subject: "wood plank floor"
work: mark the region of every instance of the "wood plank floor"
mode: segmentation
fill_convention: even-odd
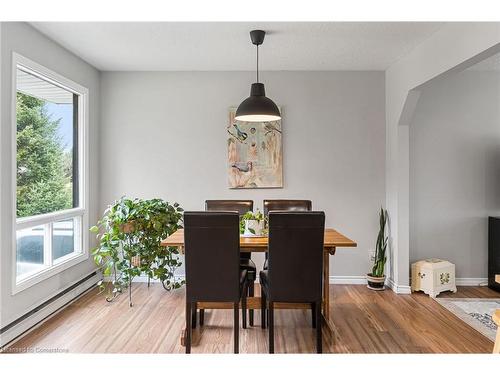
[[[337,328],[332,342],[324,342],[324,352],[339,353],[492,353],[493,343],[457,318],[432,299],[422,293],[407,295],[396,295],[392,291],[374,292],[361,285],[330,285],[331,316]],[[179,345],[180,330],[184,325],[184,289],[168,293],[158,284],[152,284],[148,290],[146,283],[136,283],[133,288],[133,307],[129,309],[127,295],[122,295],[115,302],[107,303],[94,289],[11,346],[18,348],[59,348],[75,353],[184,353],[184,348]],[[281,310],[276,312],[275,349],[277,353],[313,353],[315,349],[315,336],[311,324],[310,312],[302,310]],[[199,342],[192,350],[193,353],[232,353],[232,310],[212,310],[205,313],[205,326],[201,328]],[[256,326],[244,330],[240,328],[240,353],[267,353],[267,331],[260,328],[260,311],[256,310]],[[443,293],[439,297],[500,298],[500,294],[485,287],[459,287],[457,294]]]

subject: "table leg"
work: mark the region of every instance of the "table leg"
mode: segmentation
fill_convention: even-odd
[[[323,257],[324,257],[323,262],[323,310],[322,308],[324,320],[329,320],[329,252],[325,250]]]
[[[323,295],[322,312],[323,336],[324,341],[327,343],[327,347],[333,347],[335,332],[335,327],[332,320],[330,318],[329,278],[329,256],[335,254],[335,248],[331,248],[324,252],[323,267]]]

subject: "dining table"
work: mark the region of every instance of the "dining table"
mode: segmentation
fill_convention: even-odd
[[[352,248],[357,246],[356,242],[347,237],[336,230],[331,228],[326,228],[324,232],[324,245],[322,278],[323,282],[322,309],[322,323],[328,336],[333,337],[334,327],[330,314],[330,296],[329,292],[330,268],[329,257],[335,255],[337,248]],[[268,236],[240,236],[240,252],[262,253],[268,251]],[[161,242],[162,246],[178,248],[180,253],[184,253],[184,229],[179,229]],[[208,302],[199,302],[195,305],[197,309],[233,309],[233,302]],[[283,302],[274,304],[275,309],[311,309],[310,304],[306,303],[291,303]],[[253,297],[247,297],[247,309],[260,310],[261,296],[255,296]],[[185,328],[181,332],[181,345],[184,346]],[[199,340],[193,340],[194,345]]]

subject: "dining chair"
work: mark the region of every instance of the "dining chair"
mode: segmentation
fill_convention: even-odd
[[[266,310],[268,310],[269,342],[269,352],[274,354],[274,303],[279,302],[302,303],[310,303],[313,314],[313,328],[316,328],[316,338],[317,352],[322,353],[321,309],[322,295],[322,277],[325,217],[324,212],[313,211],[307,212],[269,211],[269,241],[268,248],[269,256],[268,269],[260,272],[260,281],[262,294],[261,303],[261,310],[262,328],[266,328]]]
[[[205,211],[237,211],[240,217],[249,211],[253,211],[253,200],[205,200]],[[257,272],[255,263],[251,260],[251,252],[240,253],[240,268],[247,271],[248,287],[248,296],[253,297]],[[254,310],[249,310],[249,322],[250,326],[254,326]],[[204,310],[200,308],[200,325],[204,325]],[[196,309],[194,312],[193,321],[196,325]]]
[[[239,302],[242,301],[242,311],[246,310],[247,281],[246,270],[240,270],[239,265],[240,252],[239,243],[239,215],[235,212],[184,212],[185,265],[186,283],[186,353],[190,353],[192,337],[192,318],[191,313],[197,302],[232,302],[234,313],[234,352],[239,353]],[[243,328],[246,328],[246,314],[243,314]]]
[[[270,211],[312,211],[312,204],[311,200],[297,200],[279,199],[274,200],[263,200],[264,214],[267,216]]]
[[[278,199],[276,200],[264,200],[263,203],[264,211],[264,215],[267,217],[270,211],[312,211],[312,202],[309,200],[298,200]],[[262,269],[267,269],[268,265],[268,255],[266,252],[265,257],[265,261]]]

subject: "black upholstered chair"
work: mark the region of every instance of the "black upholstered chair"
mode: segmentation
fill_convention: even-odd
[[[192,311],[197,302],[232,302],[234,306],[234,352],[239,353],[239,302],[242,301],[242,311],[246,310],[247,279],[246,270],[240,270],[239,265],[240,260],[239,239],[239,216],[237,212],[185,212],[184,217],[186,292],[186,353],[190,353],[191,349],[192,329]],[[243,328],[246,328],[246,314],[243,314]]]
[[[264,200],[263,203],[264,215],[268,215],[270,211],[312,211],[312,202],[309,200],[289,200],[281,199],[279,200]]]
[[[313,325],[316,329],[317,343],[317,352],[322,353],[321,314],[323,254],[325,217],[324,212],[303,212],[269,211],[269,254],[268,269],[260,272],[260,281],[262,293],[262,328],[266,327],[266,309],[268,309],[269,341],[269,352],[274,353],[274,302],[310,303],[313,311]]]
[[[277,200],[263,200],[264,214],[267,217],[270,211],[312,211],[312,202],[309,200],[288,200],[281,199]],[[268,269],[268,255],[266,252],[265,259],[263,269]]]
[[[205,211],[237,211],[240,217],[249,211],[253,211],[253,200],[205,200]],[[248,285],[248,295],[252,297],[254,296],[254,284],[256,280],[256,265],[251,259],[251,252],[240,253],[240,268],[247,271]],[[254,326],[254,310],[249,310],[249,322],[250,326]],[[203,325],[204,319],[204,310],[200,309],[200,325]],[[194,322],[196,325],[196,310],[194,313]]]

